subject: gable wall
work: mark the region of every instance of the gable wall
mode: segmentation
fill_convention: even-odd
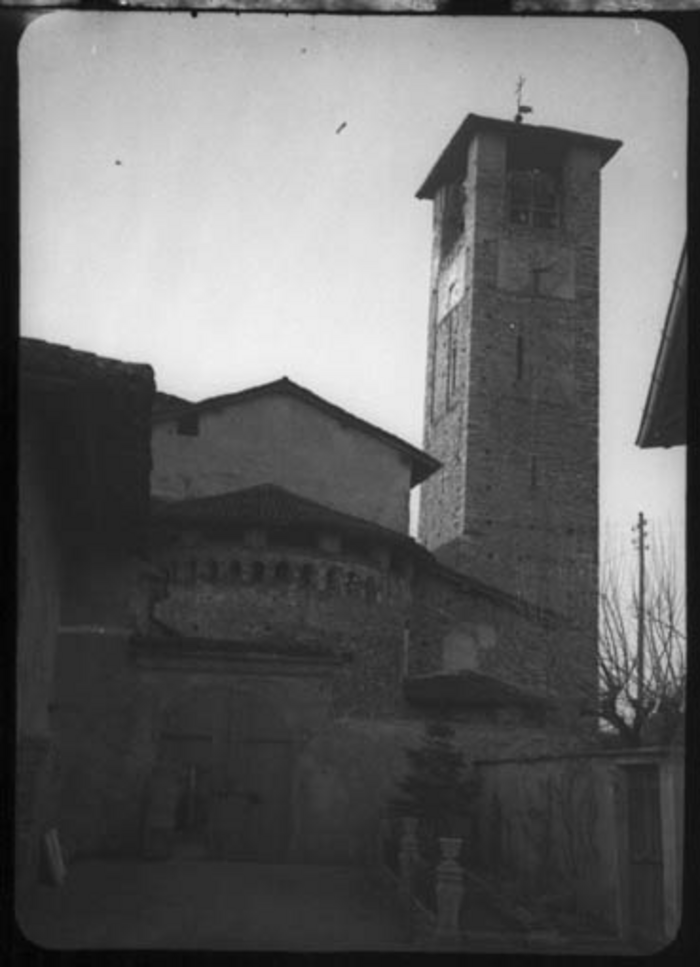
[[[272,482],[309,499],[401,532],[407,532],[409,520],[410,466],[396,450],[290,396],[276,394],[201,414],[198,436],[178,436],[175,420],[155,425],[152,442],[153,456],[152,487],[153,495],[178,499],[212,495]]]
[[[461,588],[437,575],[420,574],[414,584],[411,624],[410,674],[428,674],[443,670],[471,669],[497,678],[526,690],[555,696],[569,706],[572,713],[579,702],[592,700],[595,694],[596,682],[595,654],[583,629],[567,624],[549,626],[476,593]]]

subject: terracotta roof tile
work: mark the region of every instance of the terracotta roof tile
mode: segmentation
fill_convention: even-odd
[[[544,697],[530,693],[502,680],[470,670],[453,671],[408,678],[404,683],[404,693],[408,701],[416,705],[461,707],[465,708],[518,706],[531,708],[547,706],[548,700]]]
[[[152,502],[155,519],[184,523],[218,523],[227,522],[233,524],[259,523],[280,526],[303,525],[328,526],[342,531],[368,534],[413,548],[420,548],[409,536],[361,518],[346,514],[293,493],[277,485],[267,484],[218,495],[175,501],[156,499]]]

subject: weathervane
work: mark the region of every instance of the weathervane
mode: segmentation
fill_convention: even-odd
[[[517,112],[514,119],[516,123],[522,123],[523,115],[533,112],[533,107],[522,104],[522,94],[525,83],[525,77],[520,74],[515,90],[517,101]]]

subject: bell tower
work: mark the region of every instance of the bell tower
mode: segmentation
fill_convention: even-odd
[[[445,563],[541,606],[553,608],[595,633],[597,582],[598,503],[598,416],[600,172],[622,143],[578,132],[526,124],[469,114],[441,155],[416,196],[433,201],[433,242],[423,447],[444,465],[422,488],[419,531],[421,540]]]

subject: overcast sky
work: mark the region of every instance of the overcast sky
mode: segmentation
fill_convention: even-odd
[[[33,23],[21,45],[22,333],[154,367],[159,389],[196,400],[288,375],[320,395],[421,446],[431,233],[430,202],[415,200],[415,191],[467,112],[512,119],[518,74],[526,75],[525,101],[535,107],[531,121],[623,140],[624,146],[603,171],[601,327],[601,518],[627,537],[639,509],[655,523],[683,528],[685,449],[640,451],[634,445],[685,232],[686,61],[679,43],[659,25],[641,20],[343,17],[58,13]]]

